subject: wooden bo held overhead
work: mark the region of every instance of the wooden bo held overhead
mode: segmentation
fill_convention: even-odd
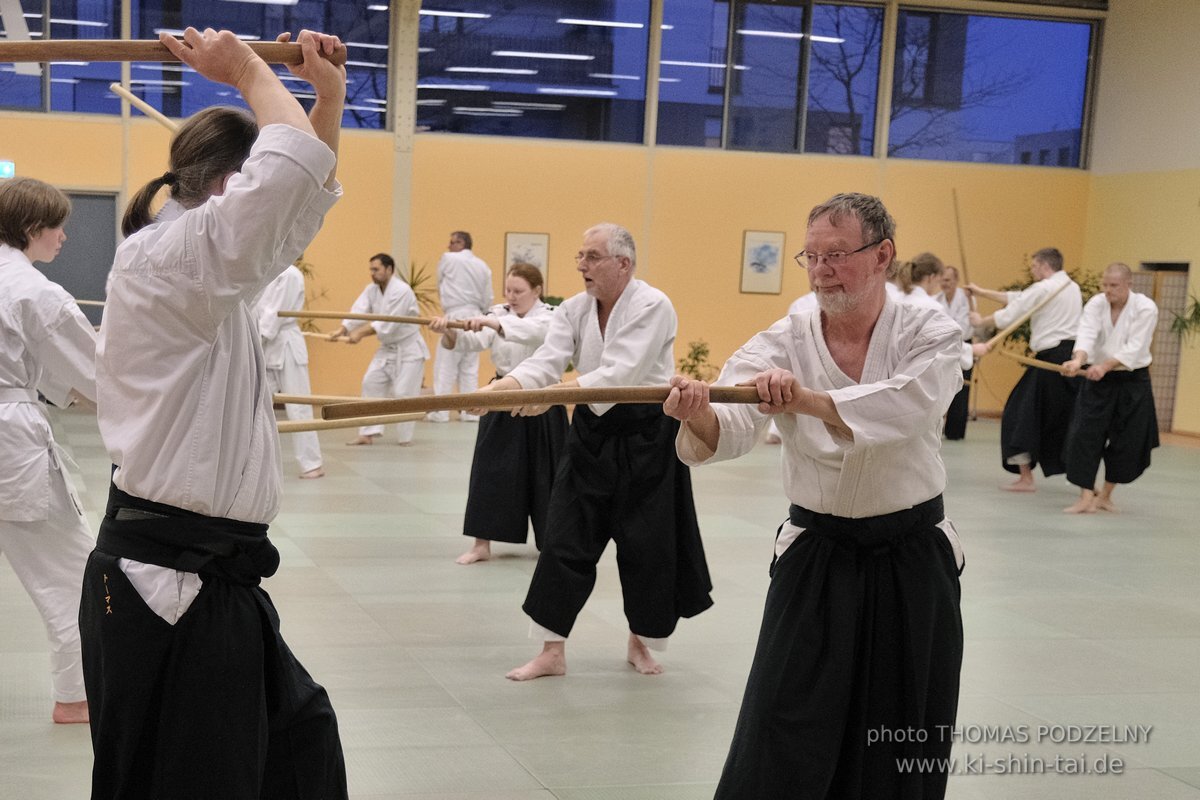
[[[70,61],[120,62],[129,61],[162,62],[176,62],[180,60],[158,40],[78,40],[65,39],[37,41],[0,41],[0,63]],[[265,62],[275,64],[300,64],[303,60],[301,44],[292,42],[247,42],[248,46]],[[343,65],[348,57],[343,46],[332,54],[321,56],[338,65]]]

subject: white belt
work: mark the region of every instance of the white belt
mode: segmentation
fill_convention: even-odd
[[[0,403],[38,403],[38,396],[36,390],[23,388],[11,387],[0,387]]]

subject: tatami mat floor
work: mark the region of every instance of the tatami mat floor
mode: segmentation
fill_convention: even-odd
[[[695,800],[711,798],[732,730],[761,615],[774,530],[786,511],[778,476],[779,449],[763,445],[740,461],[695,470],[696,499],[714,586],[715,607],[681,624],[663,658],[664,676],[640,677],[624,664],[625,626],[611,547],[601,566],[597,588],[569,641],[569,676],[515,685],[502,675],[537,652],[520,607],[536,555],[532,547],[498,547],[499,559],[465,568],[452,562],[466,542],[459,534],[475,426],[420,423],[413,447],[346,448],[344,431],[321,435],[328,478],[301,482],[287,462],[284,510],[271,530],[284,562],[266,586],[280,609],[285,637],[314,676],[328,687],[339,716],[353,797],[365,800]],[[1000,492],[996,422],[977,421],[964,442],[947,443],[943,451],[952,477],[946,504],[967,548],[963,601],[966,647],[959,718],[961,733],[972,740],[1028,730],[1030,741],[963,741],[948,795],[956,800],[1082,798],[1200,798],[1200,449],[1164,445],[1146,477],[1116,493],[1123,514],[1071,517],[1059,513],[1076,495],[1061,477],[1042,482],[1037,494],[1017,497]],[[51,725],[44,632],[32,605],[8,567],[0,571],[0,796],[17,800],[86,798],[91,761],[87,727]],[[93,523],[99,521],[109,472],[92,416],[64,412],[55,427],[81,467],[76,476]],[[1040,725],[1097,735],[1094,726],[1153,726],[1147,743],[1095,743],[1037,740]],[[1092,770],[1099,759],[1123,761],[1123,775],[1059,775],[1082,756]],[[996,765],[1034,771],[1041,763],[1046,774],[994,774]],[[982,758],[990,774],[969,774]]]

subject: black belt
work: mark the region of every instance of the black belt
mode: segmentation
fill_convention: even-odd
[[[97,539],[96,549],[111,555],[249,586],[259,585],[261,578],[273,576],[279,565],[279,553],[267,537],[268,525],[203,515],[130,495],[110,484],[109,502]]]
[[[805,529],[806,536],[810,533],[826,536],[840,544],[851,547],[875,550],[888,548],[910,533],[936,525],[945,518],[943,498],[941,494],[910,508],[886,514],[862,518],[849,518],[815,512],[794,504],[789,507],[789,517],[792,525]]]

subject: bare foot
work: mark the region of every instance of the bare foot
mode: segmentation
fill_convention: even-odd
[[[561,676],[566,674],[565,647],[565,642],[545,642],[543,651],[525,665],[512,670],[506,674],[506,678],[515,681],[524,681],[546,676]]]
[[[1027,481],[1023,479],[1019,479],[1010,484],[1002,484],[999,488],[1005,491],[1023,493],[1031,493],[1036,492],[1036,487],[1032,481]]]
[[[87,700],[69,703],[56,702],[53,709],[52,717],[53,723],[62,724],[89,723],[89,715]]]
[[[315,468],[299,474],[299,479],[317,479],[325,476],[325,472],[322,467],[319,466]]]
[[[374,435],[368,436],[359,436],[354,440],[347,442],[347,445],[355,446],[362,445],[370,445],[374,444],[374,439],[377,438],[378,434]]]
[[[1097,498],[1089,494],[1085,494],[1078,499],[1074,504],[1063,509],[1063,512],[1069,514],[1087,514],[1094,513],[1097,509]]]
[[[1094,509],[1111,513],[1117,514],[1121,513],[1119,509],[1112,501],[1111,498],[1102,496],[1096,496]]]
[[[637,672],[644,675],[656,675],[663,673],[663,668],[651,655],[649,650],[637,636],[631,633],[630,635],[627,653],[627,659]]]
[[[491,541],[477,538],[471,549],[459,556],[456,560],[457,564],[465,565],[487,560],[491,559],[490,542]]]

